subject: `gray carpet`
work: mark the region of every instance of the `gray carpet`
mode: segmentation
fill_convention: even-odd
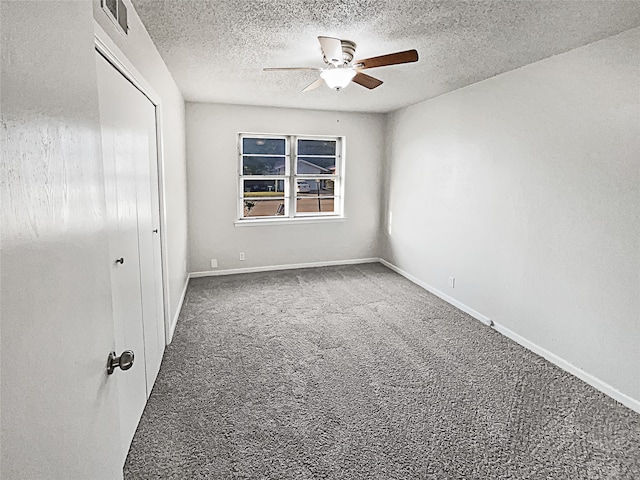
[[[227,276],[191,280],[172,345],[168,347],[162,368],[135,437],[124,470],[128,479],[640,479],[640,416],[377,263]]]

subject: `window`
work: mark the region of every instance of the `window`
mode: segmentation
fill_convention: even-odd
[[[243,220],[256,219],[309,218],[335,217],[342,215],[342,154],[345,140],[340,137],[287,136],[239,134],[239,190],[238,219]]]
[[[106,13],[109,18],[118,28],[119,32],[125,35],[128,35],[129,29],[127,15],[127,9],[122,0],[102,0],[101,4],[102,8]]]

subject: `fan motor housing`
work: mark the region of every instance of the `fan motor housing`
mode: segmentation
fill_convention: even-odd
[[[356,47],[356,43],[352,41],[348,40],[340,40],[342,49],[343,59],[342,65],[346,65],[350,63],[353,59],[355,52]],[[331,65],[332,63],[323,55],[323,59],[326,64]]]
[[[355,52],[356,47],[356,43],[352,41],[348,40],[341,40],[344,64],[349,64],[353,59]]]

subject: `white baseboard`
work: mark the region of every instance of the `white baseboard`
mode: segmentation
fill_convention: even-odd
[[[231,275],[236,274],[283,270],[306,268],[355,264],[376,263],[381,260],[377,258],[366,258],[360,259],[343,260],[320,262],[278,265],[254,267],[220,270],[193,272],[189,274],[189,278],[197,278],[214,276]]]
[[[414,276],[383,259],[378,260],[384,265],[394,271],[421,287],[459,309],[472,316],[472,317],[489,326],[492,326],[492,320],[466,305],[449,296]]]
[[[177,307],[176,312],[173,319],[169,329],[169,336],[167,340],[167,345],[171,343],[183,305],[187,290],[190,277],[187,276],[183,290],[179,301]]]
[[[629,396],[619,391],[607,383],[590,374],[579,368],[555,354],[517,334],[501,324],[493,322],[493,327],[495,330],[536,354],[541,356],[563,370],[571,374],[634,411],[640,414],[640,401],[636,400]]]
[[[506,327],[491,320],[473,309],[445,294],[392,264],[384,259],[379,259],[380,263],[403,276],[412,282],[439,297],[448,303],[467,313],[474,318],[489,326],[493,327],[498,332],[514,341],[523,347],[544,358],[560,368],[576,377],[634,411],[640,414],[640,401],[633,398],[619,391],[607,383],[579,368],[555,354],[517,334]]]

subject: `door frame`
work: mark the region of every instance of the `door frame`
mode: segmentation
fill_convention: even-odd
[[[98,23],[94,19],[94,42],[95,50],[121,74],[153,104],[155,111],[156,152],[157,160],[160,237],[161,275],[163,314],[163,323],[165,334],[165,346],[171,342],[171,322],[169,309],[168,272],[166,220],[165,183],[164,155],[162,129],[162,107],[159,96]]]

